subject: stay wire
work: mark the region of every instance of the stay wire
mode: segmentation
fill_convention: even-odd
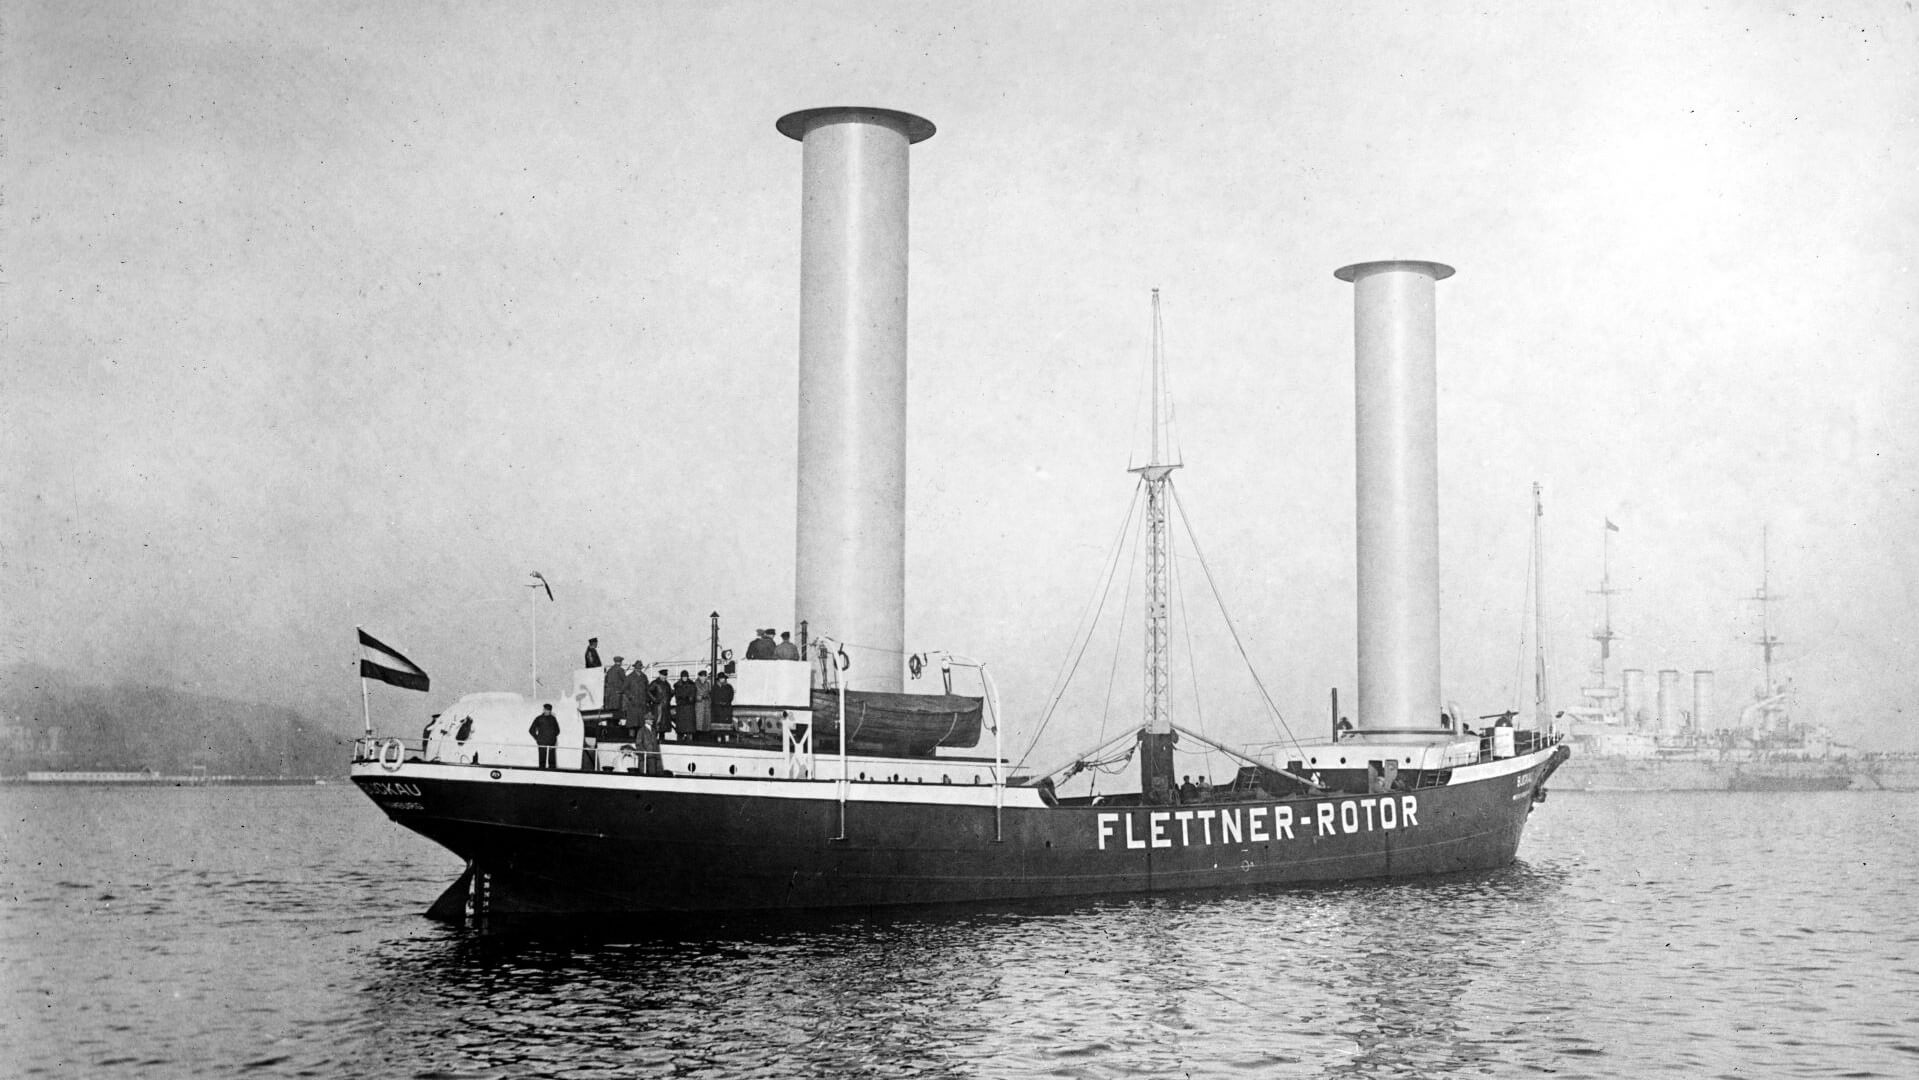
[[[1526,667],[1525,648],[1529,632],[1532,611],[1531,604],[1537,602],[1532,593],[1533,555],[1529,544],[1523,583],[1520,625],[1515,654],[1512,685],[1508,699],[1509,707],[1517,710],[1522,699]]]
[[[1201,692],[1202,682],[1199,673],[1191,631],[1193,620],[1184,594],[1182,570],[1171,537],[1169,537],[1169,552],[1174,594],[1181,622],[1181,627],[1188,653],[1188,675],[1194,707],[1195,729],[1202,736],[1206,735]],[[1205,748],[1200,753],[1205,762],[1205,773],[1210,776],[1214,751],[1210,745],[1202,743]]]
[[[1200,690],[1201,681],[1198,676],[1198,670],[1191,632],[1192,617],[1184,596],[1183,581],[1178,558],[1169,537],[1169,559],[1174,595],[1180,618],[1180,624],[1188,653],[1188,678],[1194,703],[1195,728],[1202,734],[1206,733]],[[1166,486],[1171,487],[1170,477]]]
[[[1133,583],[1139,575],[1129,572],[1137,565],[1142,545],[1136,542],[1133,546],[1133,557],[1129,564],[1126,591],[1122,598],[1120,621],[1116,630],[1116,645],[1109,673],[1109,680],[1102,709],[1099,733],[1099,739],[1103,743],[1105,739],[1114,689],[1117,683],[1117,670],[1122,649],[1118,643],[1124,640],[1125,627],[1130,608],[1130,599]],[[1146,525],[1142,520],[1138,526],[1142,531]]]
[[[1234,643],[1273,719],[1277,723],[1276,734],[1283,730],[1283,738],[1303,753],[1303,749],[1266,689],[1245,648],[1211,573],[1210,566],[1192,529],[1191,522],[1175,489],[1174,500],[1179,509],[1179,517],[1195,552],[1208,585],[1220,610]]]
[[[1017,767],[1022,767],[1036,748],[1085,654],[1111,592],[1111,584],[1138,503],[1141,487],[1136,485],[1133,497],[1115,535],[1107,560],[1105,576],[1095,595],[1083,610],[1079,626],[1075,632],[1077,651],[1069,644],[1069,661],[1049,692],[1047,706],[1025,750],[1018,760]]]

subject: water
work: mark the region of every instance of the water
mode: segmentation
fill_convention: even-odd
[[[487,938],[418,917],[461,868],[456,859],[386,821],[352,788],[32,789],[0,787],[0,1068],[7,1076],[795,1077],[1745,1076],[1908,1077],[1919,1073],[1919,916],[1912,908],[1919,796],[1912,793],[1740,794],[1557,794],[1535,815],[1518,864],[1499,872],[1433,881],[1019,909],[703,923],[663,916],[585,936]]]

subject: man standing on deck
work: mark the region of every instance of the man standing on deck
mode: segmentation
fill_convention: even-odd
[[[550,703],[543,705],[543,711],[534,720],[528,729],[538,748],[538,768],[557,770],[557,742],[560,731],[559,723]]]
[[[637,731],[635,745],[638,752],[639,764],[639,772],[646,775],[659,775],[662,771],[659,740],[651,725],[643,723]]]
[[[696,730],[703,734],[711,729],[711,693],[712,687],[709,672],[700,670],[696,684]]]
[[[622,666],[624,657],[616,656],[612,665],[605,671],[601,708],[618,712],[622,709],[623,693],[626,678],[626,673]]]
[[[800,661],[801,655],[798,645],[792,641],[790,632],[781,632],[779,642],[774,648],[774,659]]]
[[[597,637],[590,637],[587,643],[584,655],[584,667],[591,669],[601,667],[601,659],[597,649]]]
[[[671,706],[673,695],[673,687],[668,678],[668,670],[662,667],[650,685],[649,698],[653,705],[655,730],[662,734],[671,726]]]
[[[645,677],[643,661],[636,658],[625,678],[621,701],[621,722],[623,727],[630,730],[623,733],[624,737],[632,737],[634,730],[646,722],[648,709],[649,685]]]
[[[712,690],[712,718],[715,726],[723,731],[730,731],[732,727],[732,704],[735,694],[734,688],[725,675],[721,674],[715,680]]]
[[[688,671],[681,670],[678,681],[673,685],[675,714],[674,726],[680,740],[690,740],[695,729],[696,701],[696,686],[691,679]]]
[[[770,629],[761,629],[756,631],[756,636],[746,648],[745,659],[750,660],[761,660],[774,658],[775,647],[772,641]]]

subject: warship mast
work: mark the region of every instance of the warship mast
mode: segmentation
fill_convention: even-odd
[[[1772,602],[1782,598],[1773,595],[1769,588],[1769,528],[1762,525],[1762,582],[1752,598],[1760,604],[1761,638],[1758,644],[1762,651],[1763,673],[1762,695],[1770,698],[1775,692],[1773,669],[1774,652],[1784,644],[1780,639],[1774,637],[1770,629],[1769,610]]]
[[[1610,575],[1610,535],[1619,529],[1607,517],[1602,530],[1602,575],[1599,588],[1590,592],[1601,597],[1601,624],[1590,636],[1599,646],[1597,661],[1591,672],[1597,676],[1597,685],[1583,688],[1583,693],[1594,710],[1601,715],[1613,713],[1617,709],[1623,717],[1622,691],[1610,682],[1610,662],[1613,642],[1618,639],[1612,624],[1611,598],[1623,591],[1612,586]]]

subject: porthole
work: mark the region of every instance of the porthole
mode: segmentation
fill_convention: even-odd
[[[768,773],[769,777],[775,776],[775,771],[772,767],[768,767]]]
[[[1340,757],[1340,764],[1344,765],[1347,763],[1347,759],[1344,757]]]
[[[858,778],[859,780],[864,781],[868,778],[864,771],[860,771]]]
[[[737,775],[737,765],[729,765],[728,770],[730,775]]]
[[[697,772],[697,762],[688,761],[687,768],[689,772]]]

